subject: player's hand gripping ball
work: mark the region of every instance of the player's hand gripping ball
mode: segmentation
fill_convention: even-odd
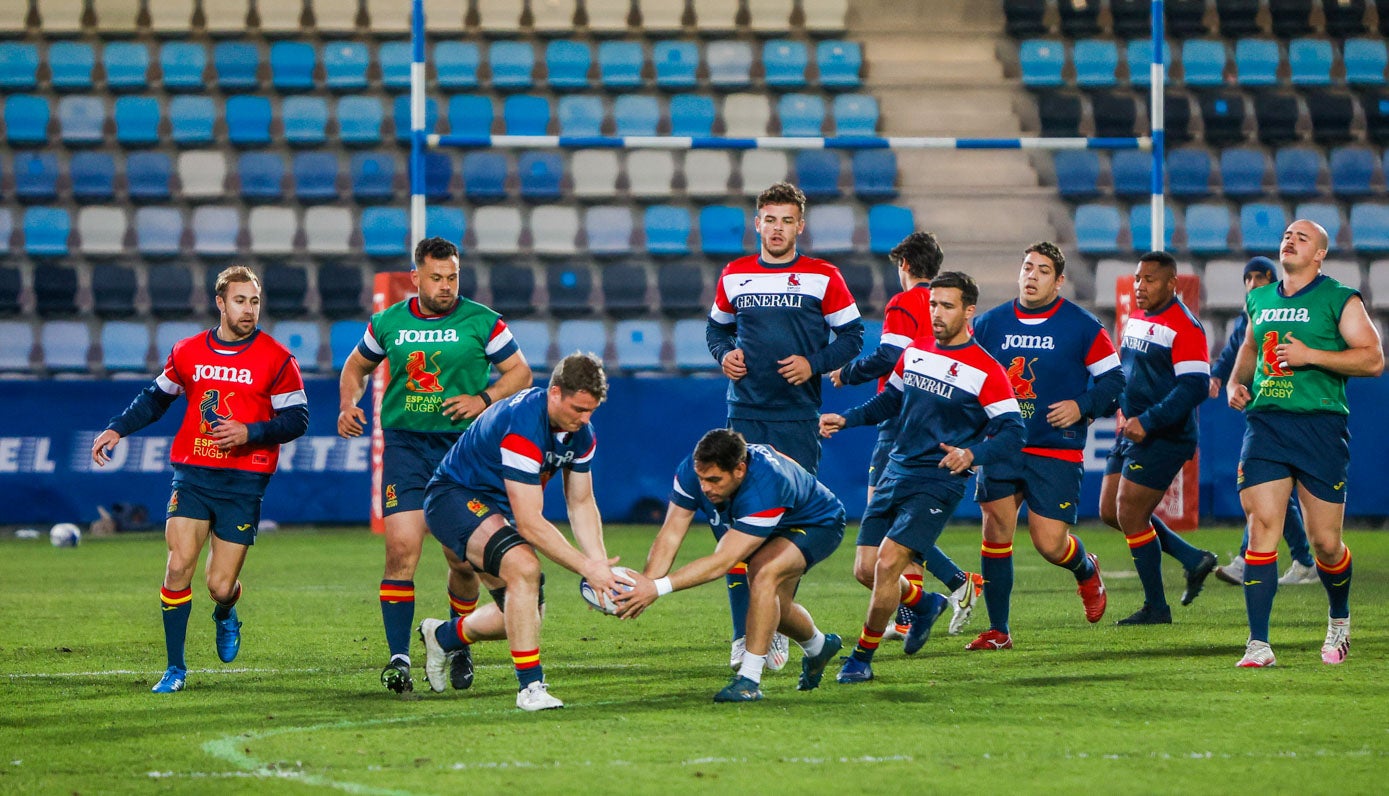
[[[581,597],[593,608],[607,615],[616,615],[618,608],[610,593],[600,592],[588,583],[587,579],[581,579],[579,586]],[[617,588],[623,591],[630,591],[632,587],[626,580],[629,576],[628,568],[615,566],[610,569],[617,579]]]

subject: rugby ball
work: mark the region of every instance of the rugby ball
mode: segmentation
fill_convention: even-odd
[[[81,530],[73,523],[60,523],[52,526],[49,536],[51,544],[56,547],[76,547],[81,541]]]
[[[581,597],[593,608],[607,615],[616,615],[618,608],[609,593],[597,591],[586,579],[581,578],[579,586]],[[624,591],[628,591],[633,587],[623,580],[630,580],[629,571],[626,567],[612,567],[611,571],[618,578],[617,587]]]

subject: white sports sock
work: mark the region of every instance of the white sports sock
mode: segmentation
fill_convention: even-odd
[[[407,654],[397,654],[392,656],[391,662],[401,661],[407,666],[412,666],[411,657]]]
[[[749,653],[745,653],[741,665],[738,675],[747,678],[759,684],[765,664],[766,657]]]
[[[797,642],[807,657],[813,657],[817,655],[822,651],[825,640],[825,635],[816,627],[812,638],[805,642]]]

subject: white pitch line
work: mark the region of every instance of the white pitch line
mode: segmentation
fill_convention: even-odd
[[[351,675],[368,671],[348,668],[208,668],[187,670],[191,674],[312,674],[333,672]],[[163,674],[162,670],[129,670],[119,669],[102,671],[31,673],[9,673],[4,676],[12,679],[48,679],[142,675],[156,676]],[[607,671],[629,670],[643,668],[642,664],[628,664],[622,663],[604,664],[545,663],[545,669],[577,671],[584,670]],[[474,667],[479,670],[514,670],[513,665],[509,664],[478,664]]]

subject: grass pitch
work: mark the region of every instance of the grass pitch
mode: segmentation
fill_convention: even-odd
[[[1120,629],[1112,623],[1140,605],[1141,593],[1119,533],[1090,527],[1080,534],[1102,561],[1110,592],[1110,612],[1099,625],[1086,625],[1070,574],[1044,563],[1019,536],[1011,651],[965,653],[963,643],[988,625],[982,605],[963,636],[947,637],[943,620],[923,652],[909,659],[890,641],[877,656],[874,683],[846,687],[833,683],[834,663],[819,691],[797,693],[798,648],[784,671],[765,677],[763,703],[715,706],[710,698],[728,679],[727,607],[722,583],[668,596],[636,621],[623,622],[589,611],[577,594],[577,577],[549,565],[548,612],[541,656],[550,684],[567,709],[527,715],[514,708],[515,683],[504,642],[478,644],[476,685],[468,692],[430,693],[422,677],[424,652],[415,640],[417,692],[396,698],[376,682],[386,657],[377,597],[382,541],[359,529],[282,531],[261,536],[245,569],[243,652],[231,666],[216,661],[209,598],[195,578],[187,691],[170,696],[148,693],[165,665],[157,592],[165,554],[160,534],[89,540],[76,550],[7,539],[0,548],[0,793],[304,793],[334,790],[358,793],[744,792],[885,793],[973,788],[1011,792],[1382,792],[1389,733],[1383,682],[1389,673],[1389,534],[1349,532],[1355,556],[1352,657],[1338,668],[1319,663],[1326,605],[1320,586],[1283,587],[1275,606],[1272,640],[1280,665],[1272,670],[1237,670],[1246,634],[1241,591],[1213,579],[1193,606],[1180,608],[1181,572],[1169,559],[1165,569],[1175,625]],[[861,625],[868,594],[850,578],[852,528],[843,548],[806,578],[799,595],[823,629],[853,642]],[[417,619],[446,614],[442,557],[430,548],[417,578]],[[639,567],[655,528],[609,527],[609,549]],[[941,545],[968,569],[977,566],[978,530],[960,527],[947,532]],[[1238,545],[1237,529],[1193,534],[1226,561]],[[707,552],[713,540],[695,528],[680,560]]]

